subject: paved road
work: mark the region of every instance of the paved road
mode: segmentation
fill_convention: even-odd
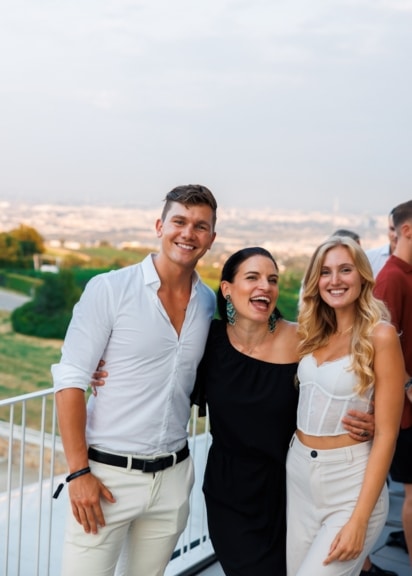
[[[0,289],[0,310],[11,311],[20,306],[29,300],[30,298],[21,294],[3,289]]]

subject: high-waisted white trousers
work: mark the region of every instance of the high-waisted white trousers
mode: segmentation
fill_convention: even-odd
[[[120,573],[125,576],[162,576],[174,550],[179,536],[186,526],[189,510],[189,497],[194,479],[193,460],[189,457],[182,462],[155,474],[121,468],[90,461],[92,471],[112,492],[117,501],[113,504],[102,501],[102,507],[107,526],[99,529],[97,534],[86,534],[69,509],[68,515],[63,553],[61,576],[111,576]],[[116,569],[121,552],[120,565]]]
[[[322,564],[328,554],[330,546],[337,533],[348,521],[355,507],[362,484],[371,446],[369,442],[343,448],[328,450],[318,450],[307,447],[294,435],[291,442],[287,458],[287,576],[359,576],[364,560],[379,536],[387,518],[389,503],[387,487],[384,487],[369,521],[364,549],[362,553],[357,559],[346,561],[336,561],[326,566]]]

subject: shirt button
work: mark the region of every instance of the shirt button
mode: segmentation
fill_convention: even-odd
[[[316,458],[318,455],[318,454],[316,450],[312,450],[310,454],[312,458]]]

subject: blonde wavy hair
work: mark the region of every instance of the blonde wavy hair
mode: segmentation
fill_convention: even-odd
[[[371,339],[371,335],[376,325],[382,321],[390,322],[390,314],[384,303],[373,296],[374,280],[372,270],[365,252],[351,237],[335,236],[328,239],[318,246],[311,259],[304,277],[302,300],[298,320],[298,333],[300,340],[298,351],[300,357],[309,354],[326,345],[331,335],[336,332],[337,326],[335,311],[321,299],[318,286],[321,271],[326,254],[332,249],[341,246],[347,249],[353,260],[355,266],[361,277],[361,292],[355,304],[356,308],[350,350],[351,355],[353,360],[349,369],[353,370],[358,380],[356,392],[363,395],[369,387],[373,386],[375,379],[373,368],[374,358],[374,349]]]

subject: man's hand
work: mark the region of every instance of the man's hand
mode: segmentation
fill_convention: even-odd
[[[343,425],[351,438],[358,441],[364,441],[371,440],[374,435],[375,426],[374,413],[367,413],[355,410],[349,410],[346,416],[342,420]]]
[[[105,526],[105,521],[100,502],[101,497],[111,503],[115,503],[115,499],[112,494],[104,484],[93,474],[89,473],[74,479],[69,483],[69,494],[73,513],[78,523],[82,525],[85,532],[88,533],[96,534],[99,526],[101,527]]]

